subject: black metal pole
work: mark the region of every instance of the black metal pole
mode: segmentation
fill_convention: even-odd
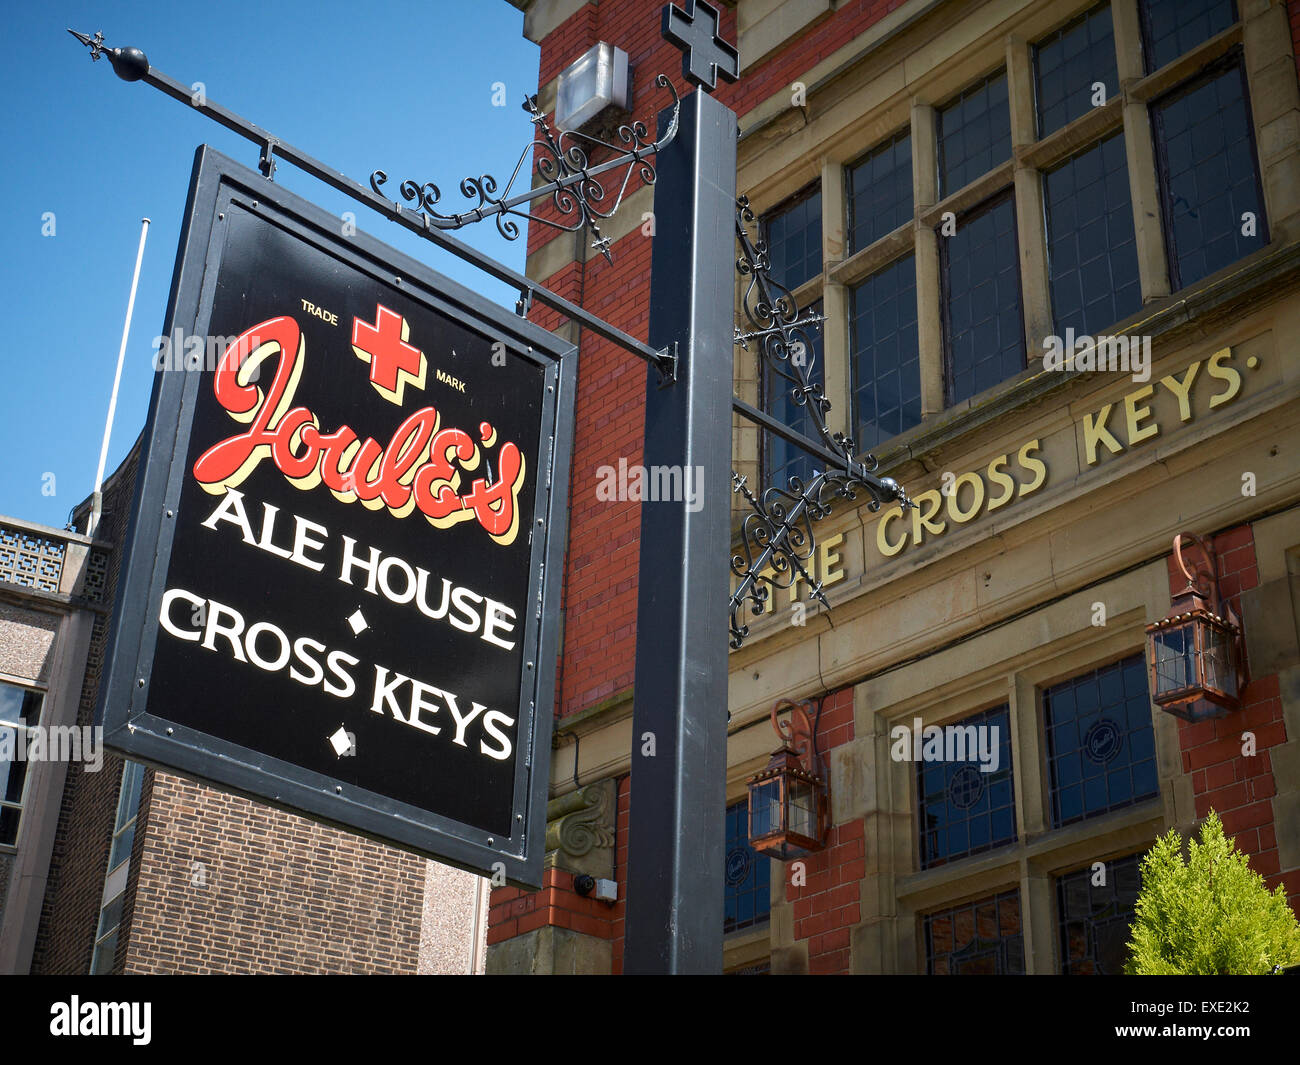
[[[654,370],[648,371],[644,467],[676,467],[700,492],[693,511],[684,500],[642,503],[627,896],[628,909],[624,968],[627,973],[708,973],[721,971],[725,826],[728,568],[735,239],[736,117],[732,111],[700,90],[682,102],[679,135],[658,155],[651,285],[650,340],[660,348],[678,345],[677,383],[661,388]]]

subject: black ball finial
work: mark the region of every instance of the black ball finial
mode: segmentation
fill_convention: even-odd
[[[106,50],[106,54],[116,74],[125,81],[132,82],[142,80],[149,71],[149,63],[144,51],[134,47],[127,47]]]

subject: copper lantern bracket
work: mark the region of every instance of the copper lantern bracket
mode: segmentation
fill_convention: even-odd
[[[783,698],[774,704],[771,711],[771,719],[773,728],[785,747],[798,758],[803,769],[812,777],[821,778],[818,754],[815,745],[815,734],[809,709],[812,705],[810,700],[797,701]],[[790,710],[790,716],[788,722],[782,722],[778,715],[784,710]]]
[[[1238,693],[1242,691],[1250,681],[1242,623],[1239,616],[1223,597],[1218,583],[1216,562],[1213,547],[1197,534],[1181,531],[1173,539],[1173,558],[1180,572],[1187,581],[1186,587],[1172,597],[1171,614],[1176,615],[1200,609],[1226,622],[1234,632],[1233,638],[1237,653]],[[1192,548],[1196,557],[1191,568],[1185,555],[1185,543]]]

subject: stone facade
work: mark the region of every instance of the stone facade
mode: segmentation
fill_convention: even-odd
[[[742,77],[716,93],[740,118],[738,187],[763,217],[811,190],[821,192],[821,270],[794,291],[800,307],[820,300],[826,317],[823,364],[831,430],[854,434],[854,290],[908,251],[915,261],[920,423],[874,448],[882,473],[898,478],[921,507],[913,513],[840,505],[818,527],[824,553],[812,561],[831,611],[783,590],[731,658],[727,802],[738,804],[775,743],[767,716],[778,699],[820,699],[819,743],[831,785],[832,825],[826,848],[802,862],[770,864],[769,921],[726,936],[727,971],[910,973],[942,968],[937,937],[968,917],[993,938],[1016,941],[1024,971],[1046,974],[1079,963],[1065,925],[1063,893],[1084,873],[1110,884],[1169,827],[1188,834],[1213,806],[1259,872],[1300,904],[1299,693],[1300,464],[1287,444],[1300,427],[1300,380],[1288,347],[1300,321],[1300,88],[1295,77],[1300,4],[1243,0],[1231,21],[1159,69],[1148,70],[1137,0],[1109,3],[1116,80],[1107,99],[1043,137],[1035,113],[1035,46],[1097,4],[1012,0],[830,4],[745,0],[721,6],[723,34],[740,45]],[[576,921],[560,879],[548,880],[544,904],[510,890],[492,893],[489,971],[559,971],[586,957],[590,972],[621,971],[630,762],[638,516],[636,504],[597,501],[592,487],[600,465],[640,462],[643,370],[627,356],[542,310],[532,317],[580,342],[582,348],[552,807],[604,781],[616,787],[614,870],[620,893],[609,920]],[[1183,529],[1215,543],[1223,595],[1245,619],[1252,678],[1239,711],[1192,726],[1150,706],[1151,778],[1148,797],[1074,819],[1061,812],[1047,702],[1061,687],[1138,661],[1147,625],[1170,610],[1170,542]],[[1050,373],[1041,360],[1055,327],[1043,176],[1114,134],[1123,141],[1141,308],[1106,332],[1150,338],[1151,375]],[[1170,256],[1151,110],[1203,70],[1240,58],[1266,231],[1258,249],[1182,288]],[[948,401],[943,285],[945,218],[961,219],[1000,194],[1013,201],[1024,370],[955,404]],[[942,726],[1003,707],[1010,734],[1013,838],[949,862],[922,860],[917,766],[894,756],[897,726]],[[543,225],[529,228],[529,276],[644,339],[653,189],[635,190],[603,232],[612,239],[613,265]],[[638,117],[658,109],[654,74],[678,75],[681,59],[656,33],[658,4],[511,0],[525,12],[525,34],[542,45],[540,100],[548,108],[562,69],[600,40],[628,51]],[[958,93],[997,70],[1006,71],[1011,146],[1005,159],[956,191],[939,187],[939,116]],[[897,228],[857,248],[845,192],[847,175],[864,155],[900,131],[911,137],[912,209]],[[759,484],[763,447],[754,426],[734,421],[733,468]],[[756,406],[765,401],[757,357],[737,349],[735,393]]]

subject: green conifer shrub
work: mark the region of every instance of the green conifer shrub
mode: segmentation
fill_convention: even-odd
[[[1141,863],[1142,884],[1128,946],[1131,955],[1125,972],[1141,975],[1266,974],[1300,963],[1300,926],[1280,885],[1269,893],[1261,876],[1250,869],[1248,857],[1225,837],[1220,819],[1212,809],[1201,827],[1200,842],[1188,840],[1189,858],[1184,864],[1180,837],[1175,829],[1158,839]]]

